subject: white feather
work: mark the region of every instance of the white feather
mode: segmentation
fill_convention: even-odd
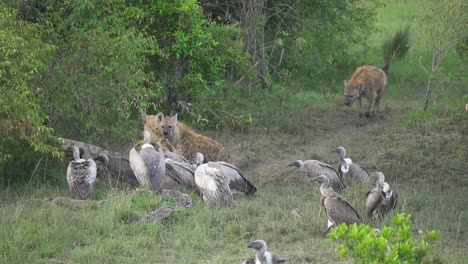
[[[266,261],[266,264],[272,264],[272,257],[270,253],[271,252],[266,251],[264,254],[264,257]]]
[[[351,159],[349,158],[345,158],[346,166],[342,165],[341,168],[341,169],[343,173],[347,173],[349,170],[349,166],[353,163]]]

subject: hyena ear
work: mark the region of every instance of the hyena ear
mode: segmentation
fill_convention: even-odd
[[[173,120],[175,126],[177,123],[177,112],[173,117]]]
[[[343,83],[346,88],[348,81],[346,80],[344,80]]]
[[[164,114],[162,113],[158,113],[155,118],[156,119],[156,123],[158,124],[161,123],[164,118]]]
[[[146,114],[141,114],[139,118],[140,122],[145,123],[146,123]]]

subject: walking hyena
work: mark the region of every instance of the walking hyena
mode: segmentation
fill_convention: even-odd
[[[172,117],[168,116],[164,118],[164,114],[160,113],[155,116],[154,115],[146,116],[145,126],[145,130],[150,131],[150,133],[160,140],[166,140],[176,150],[174,151],[192,161],[195,157],[195,153],[199,152],[203,154],[205,161],[224,161],[229,160],[224,147],[216,141],[212,139],[197,133],[186,125],[181,122],[178,122],[177,118],[177,114]]]
[[[364,114],[368,117],[374,116],[376,111],[379,112],[380,101],[387,83],[387,77],[385,71],[374,66],[361,66],[356,69],[350,80],[344,80],[344,104],[350,107],[357,98],[359,105],[359,107],[362,108],[361,96],[366,97],[369,103],[368,111]]]

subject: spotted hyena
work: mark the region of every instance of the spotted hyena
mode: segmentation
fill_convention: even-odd
[[[362,104],[361,97],[363,96],[367,98],[369,104],[368,111],[364,114],[368,117],[374,116],[376,112],[379,112],[380,101],[383,95],[387,82],[387,75],[383,70],[374,66],[361,66],[356,69],[350,80],[344,80],[344,104],[350,107],[357,98],[359,105],[362,109]]]
[[[172,117],[159,113],[160,114],[146,116],[145,121],[145,130],[150,131],[152,137],[158,138],[160,142],[165,140],[173,147],[173,151],[191,160],[195,157],[195,153],[199,152],[203,154],[206,161],[225,161],[229,159],[223,145],[212,139],[197,133],[185,124],[177,121],[177,114]]]

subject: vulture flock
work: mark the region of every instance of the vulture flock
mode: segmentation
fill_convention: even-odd
[[[134,145],[131,149],[128,156],[99,155],[94,159],[103,163],[109,173],[133,186],[151,189],[156,194],[161,194],[163,189],[185,188],[197,194],[207,205],[215,207],[232,207],[234,203],[233,190],[249,195],[254,195],[257,189],[244,172],[234,165],[225,161],[209,161],[203,164],[204,158],[203,153],[196,153],[194,160],[188,160],[182,156],[167,150],[157,143],[151,143],[151,132],[143,131],[143,144],[138,148]],[[337,165],[333,166],[318,160],[297,160],[287,165],[291,167],[296,167],[312,181],[318,183],[321,196],[321,207],[325,210],[327,217],[327,223],[326,234],[332,228],[342,223],[351,224],[359,224],[362,220],[356,209],[337,192],[343,192],[348,186],[369,183],[373,178],[377,181],[375,187],[368,191],[365,203],[366,212],[369,219],[379,219],[384,217],[397,205],[398,195],[385,180],[384,174],[380,172],[369,173],[366,169],[353,162],[346,154],[346,149],[340,146],[330,151],[337,155],[338,161]],[[67,178],[72,198],[84,200],[89,198],[92,193],[97,173],[97,167],[93,158],[84,159],[82,149],[72,145],[73,158],[70,162],[67,171]],[[286,263],[286,258],[268,251],[266,242],[262,240],[256,240],[249,243],[248,247],[256,250],[255,259],[246,259],[243,263],[267,264]]]

